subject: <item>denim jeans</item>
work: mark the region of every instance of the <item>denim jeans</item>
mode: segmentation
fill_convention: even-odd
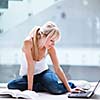
[[[34,76],[33,91],[40,92],[44,92],[42,91],[47,92],[48,92],[52,94],[62,94],[68,92],[63,83],[58,83],[58,78],[56,74],[52,71],[49,69],[39,74],[35,75]],[[22,91],[27,90],[28,84],[27,80],[27,76],[26,75],[18,79],[13,80],[8,83],[8,88],[11,89],[18,89]],[[71,88],[75,88],[76,87],[73,83],[69,82],[69,84]]]

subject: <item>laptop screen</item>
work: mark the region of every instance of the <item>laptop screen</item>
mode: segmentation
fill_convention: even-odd
[[[100,80],[99,80],[94,89],[93,92],[95,92],[98,86],[99,86]]]

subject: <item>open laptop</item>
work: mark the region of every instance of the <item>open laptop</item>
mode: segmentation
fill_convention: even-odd
[[[98,86],[99,86],[100,80],[99,80],[96,85],[94,89],[92,90],[94,91],[90,91],[84,92],[86,91],[78,92],[72,92],[68,94],[68,98],[91,98],[94,94]]]

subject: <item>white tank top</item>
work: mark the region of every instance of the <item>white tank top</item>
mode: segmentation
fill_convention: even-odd
[[[44,71],[48,69],[48,66],[46,62],[46,56],[44,57],[39,61],[36,61],[35,64],[34,68],[35,66],[34,70],[35,68],[34,72],[34,75],[39,74]],[[22,54],[21,62],[20,73],[18,73],[22,76],[27,75],[27,63],[26,58],[24,52]]]
[[[35,68],[34,75],[35,75],[40,73],[48,69],[48,64],[47,66],[46,59],[47,51],[46,49],[46,53],[45,57],[43,57],[40,61],[36,61],[35,64],[34,68],[35,66],[34,70]],[[20,73],[18,74],[22,75],[20,76],[27,75],[27,63],[26,58],[24,52],[22,52],[21,62]],[[40,29],[40,26],[35,26],[33,30],[31,31],[33,31],[31,35],[30,33],[25,39],[26,40],[31,40],[32,42],[32,38],[35,30],[36,31],[39,27]]]

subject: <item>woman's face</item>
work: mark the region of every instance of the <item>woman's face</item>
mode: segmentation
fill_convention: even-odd
[[[54,46],[56,41],[58,38],[57,36],[51,36],[53,37],[48,37],[45,43],[45,47],[48,49]]]

